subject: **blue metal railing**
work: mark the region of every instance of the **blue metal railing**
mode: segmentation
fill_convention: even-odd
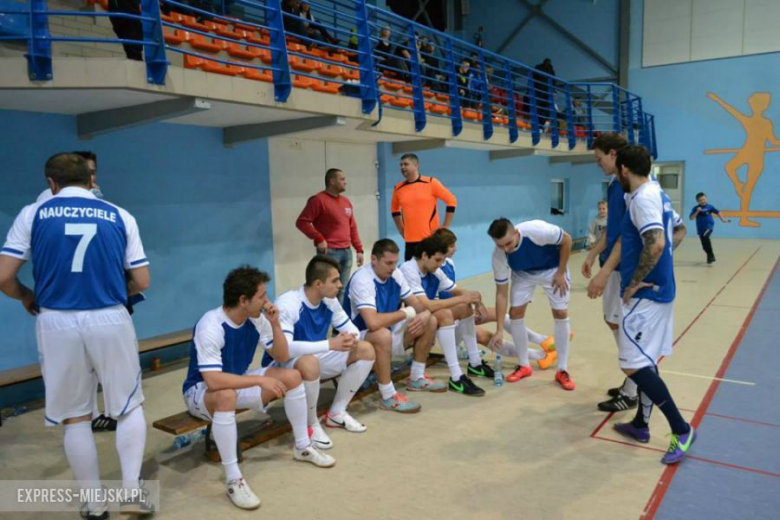
[[[657,157],[654,116],[645,112],[640,97],[611,83],[570,83],[548,73],[468,43],[359,0],[317,0],[308,2],[308,13],[300,12],[292,0],[202,0],[195,5],[191,0],[140,0],[140,14],[48,10],[45,0],[30,0],[15,10],[2,10],[0,14],[26,18],[25,34],[0,35],[0,41],[16,40],[27,41],[29,78],[38,81],[52,80],[52,42],[100,42],[143,46],[149,83],[164,84],[170,51],[182,54],[187,67],[199,62],[204,70],[273,82],[276,101],[285,102],[296,86],[336,88],[361,99],[364,114],[384,108],[410,113],[418,133],[432,120],[449,119],[454,137],[460,134],[466,125],[480,125],[484,140],[494,139],[495,128],[507,128],[510,143],[516,142],[522,133],[529,134],[534,146],[547,136],[552,147],[572,149],[583,140],[589,149],[600,132],[620,132],[631,142],[644,145]],[[67,17],[85,16],[122,18],[140,23],[144,37],[140,40],[63,36],[52,36],[48,22],[50,16]],[[178,34],[188,47],[170,36]]]

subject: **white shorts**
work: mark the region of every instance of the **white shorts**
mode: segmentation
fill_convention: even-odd
[[[45,387],[45,424],[49,426],[57,425],[65,419],[92,415],[96,397],[96,379],[102,384],[105,414],[115,418],[127,414],[145,401],[141,387],[141,371],[136,333],[130,316],[125,307],[118,305],[102,309],[77,311],[42,310],[36,321],[36,330],[40,365]]]
[[[199,382],[187,390],[184,395],[184,401],[188,411],[192,416],[209,421],[213,420],[207,409],[204,398],[208,388],[205,382]],[[251,409],[265,412],[267,404],[262,402],[261,389],[259,386],[253,386],[236,390],[237,396],[236,409]],[[263,376],[269,367],[262,367],[257,369],[248,371],[245,375]]]
[[[525,305],[532,301],[535,288],[540,285],[544,290],[553,310],[566,310],[568,306],[571,290],[571,284],[568,269],[565,276],[569,285],[569,289],[564,296],[559,293],[553,293],[552,280],[558,268],[548,269],[548,270],[531,273],[527,272],[512,272],[511,279],[511,294],[510,303],[511,307],[517,307]]]
[[[392,341],[391,356],[401,356],[405,354],[406,347],[403,340],[406,329],[406,321],[402,320],[391,327]],[[364,340],[369,331],[367,329],[359,332],[359,339]]]
[[[619,364],[622,369],[637,369],[651,366],[655,366],[661,355],[670,355],[673,339],[673,303],[660,303],[646,299],[631,299],[628,305],[622,305],[623,316],[620,323],[619,332]]]
[[[620,323],[622,314],[621,282],[621,274],[617,271],[613,271],[609,277],[602,296],[602,305],[604,318],[608,322],[617,325]]]
[[[313,355],[319,362],[320,379],[323,380],[339,376],[346,370],[349,352],[337,351],[327,351],[329,352]],[[282,368],[293,369],[297,361],[301,357],[296,357],[283,363],[279,363],[275,361],[270,364],[269,367],[278,367]]]

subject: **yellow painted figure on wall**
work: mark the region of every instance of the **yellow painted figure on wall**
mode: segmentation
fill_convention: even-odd
[[[742,113],[713,93],[707,93],[708,97],[716,102],[742,125],[747,136],[741,149],[726,149],[706,150],[706,154],[736,154],[725,165],[725,169],[734,186],[741,203],[739,211],[722,211],[724,216],[740,217],[739,225],[745,227],[759,227],[760,224],[749,217],[780,218],[780,211],[750,211],[750,203],[756,183],[763,172],[765,164],[765,152],[780,152],[780,139],[775,137],[772,121],[763,115],[770,105],[771,97],[770,93],[754,93],[747,99],[752,112],[748,115]],[[744,165],[747,169],[746,179],[743,183],[739,175],[739,171]],[[766,146],[767,141],[771,143],[770,147]]]

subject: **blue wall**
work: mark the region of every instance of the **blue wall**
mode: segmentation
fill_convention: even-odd
[[[78,141],[75,117],[0,110],[0,126],[6,130],[0,148],[4,163],[0,176],[4,188],[0,196],[0,234],[3,240],[15,217],[24,205],[31,203],[45,187],[43,165],[51,154],[71,150],[92,150],[98,154],[98,181],[107,199],[129,210],[137,219],[145,249],[151,263],[152,284],[147,294],[148,300],[137,307],[134,319],[139,339],[192,327],[203,312],[221,304],[222,282],[228,270],[242,263],[250,263],[273,274],[273,259],[267,145],[265,141],[228,150],[222,147],[222,130],[170,124],[154,124],[105,135],[90,141]],[[25,313],[19,302],[0,295],[0,371],[37,362],[34,319]],[[23,269],[23,281],[31,283],[29,262]]]
[[[645,108],[656,116],[656,129],[658,144],[658,161],[685,161],[684,204],[687,214],[695,204],[694,195],[700,191],[706,192],[711,203],[722,210],[739,210],[740,200],[723,166],[733,155],[707,155],[704,150],[741,148],[746,134],[738,122],[707,96],[707,92],[713,92],[743,113],[751,113],[746,100],[754,92],[769,92],[773,99],[765,115],[774,125],[775,136],[780,136],[780,55],[776,53],[645,68],[641,68],[642,32],[642,2],[634,1],[632,6],[630,90],[643,97]],[[780,211],[780,153],[765,153],[765,167],[753,193],[751,210]],[[758,238],[780,238],[780,219],[757,219],[763,225],[757,228],[739,227],[735,218],[731,224],[716,224],[716,235],[727,237]],[[746,174],[744,167],[740,172],[743,182]]]
[[[459,240],[459,248],[456,258],[459,279],[491,271],[490,259],[494,246],[487,234],[488,225],[496,218],[504,216],[516,222],[531,219],[543,219],[562,227],[575,238],[586,236],[588,223],[597,213],[597,203],[601,196],[602,171],[595,165],[572,166],[567,164],[550,165],[546,157],[530,157],[490,161],[488,152],[445,148],[417,153],[421,163],[420,173],[438,178],[459,200],[452,227]],[[393,186],[404,179],[399,171],[400,155],[393,155],[390,144],[379,144],[380,236],[389,236],[401,245],[403,241],[397,232],[391,217],[390,206]],[[550,216],[551,180],[555,178],[568,179],[567,210],[564,216]],[[440,205],[440,214],[444,215],[444,207]]]
[[[567,80],[598,78],[613,75],[610,71],[583,51],[540,17],[535,17],[528,24],[501,54],[516,59],[530,66],[541,63],[544,58],[551,58],[558,76]],[[551,0],[543,6],[544,12],[611,63],[617,64],[619,44],[618,24],[619,20],[618,0],[594,2],[590,0]],[[473,43],[473,35],[480,25],[484,26],[483,36],[485,48],[495,52],[527,15],[529,10],[517,0],[470,0],[470,14],[464,17],[464,30],[461,37]]]

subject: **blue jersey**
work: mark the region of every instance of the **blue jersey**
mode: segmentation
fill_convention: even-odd
[[[219,307],[206,313],[195,326],[190,353],[190,360],[187,376],[183,385],[183,392],[186,393],[189,388],[203,381],[202,372],[213,371],[242,375],[246,374],[256,353],[257,347],[261,342],[266,349],[273,344],[273,333],[269,322],[262,315],[259,319],[250,318],[241,325],[237,325],[230,320],[223,308]]]
[[[448,278],[454,282],[456,282],[456,276],[454,262],[451,258],[447,258],[444,263],[440,269]],[[446,299],[450,298],[454,296],[452,293],[445,291],[439,291],[439,299]]]
[[[24,260],[32,259],[36,303],[43,308],[59,310],[90,310],[125,304],[127,300],[125,270],[143,267],[149,263],[145,256],[135,220],[128,212],[112,204],[98,199],[85,188],[69,187],[61,190],[58,194],[24,208],[17,218],[0,253]]]
[[[540,220],[533,220],[518,224],[515,228],[520,233],[520,240],[517,248],[509,254],[495,246],[492,262],[495,284],[502,285],[509,282],[510,272],[526,272],[533,273],[558,268],[560,263],[560,247],[563,237],[563,230],[559,227]]]
[[[414,258],[403,263],[399,268],[411,290],[415,296],[424,295],[427,299],[432,300],[438,299],[440,290],[452,291],[456,287],[455,283],[446,276],[440,267],[436,271],[423,274]]]
[[[648,182],[639,187],[630,197],[628,209],[624,218],[621,240],[621,295],[630,283],[638,265],[643,246],[642,234],[649,230],[659,229],[664,232],[665,246],[662,254],[653,270],[645,277],[644,282],[652,283],[654,287],[646,287],[636,292],[634,298],[647,299],[662,303],[672,302],[675,297],[676,289],[673,269],[672,242],[674,223],[674,214],[670,200],[657,184]]]
[[[608,186],[607,193],[608,211],[607,220],[606,235],[607,241],[606,248],[600,255],[599,259],[602,264],[607,260],[622,231],[623,221],[626,211],[625,193],[620,183],[614,175]],[[621,269],[619,265],[615,269],[617,270]]]
[[[694,214],[697,208],[701,208],[701,210],[696,217],[697,234],[701,236],[706,234],[714,229],[714,220],[711,214],[720,214],[719,210],[710,204],[707,204],[702,207],[698,205],[691,210],[690,217]]]
[[[379,313],[387,313],[399,310],[401,306],[401,302],[412,295],[411,289],[400,270],[396,269],[388,279],[383,281],[377,277],[370,262],[357,270],[350,279],[345,290],[344,309],[360,331],[367,330],[368,327],[358,311],[364,308],[373,308]]]

